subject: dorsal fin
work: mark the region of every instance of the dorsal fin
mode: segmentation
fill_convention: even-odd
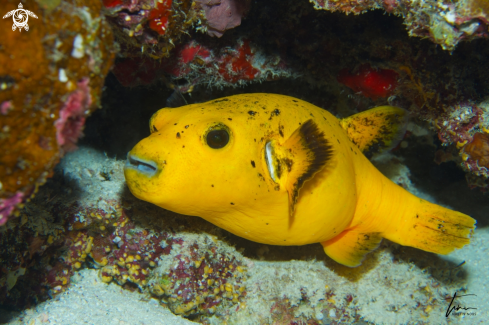
[[[321,170],[332,157],[332,147],[328,142],[323,133],[314,121],[310,119],[301,125],[290,137],[284,144],[280,145],[275,141],[271,141],[267,146],[270,153],[266,153],[272,157],[269,159],[269,167],[271,175],[275,182],[286,188],[289,198],[289,206],[290,224],[295,210],[295,205],[298,199],[300,190],[306,181],[312,178],[317,172]]]
[[[384,149],[390,149],[396,146],[403,138],[407,125],[408,115],[406,111],[400,108],[391,106],[380,106],[351,116],[340,121],[341,125],[345,130],[352,141],[363,151],[366,156],[370,156],[371,154]]]

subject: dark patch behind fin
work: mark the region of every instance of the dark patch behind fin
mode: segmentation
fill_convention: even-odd
[[[291,136],[283,146],[292,153],[294,162],[292,168],[288,174],[286,186],[289,196],[289,213],[292,218],[295,208],[295,204],[298,199],[300,190],[306,181],[310,179],[326,165],[333,155],[332,147],[329,143],[324,134],[313,120],[309,119],[298,128]]]

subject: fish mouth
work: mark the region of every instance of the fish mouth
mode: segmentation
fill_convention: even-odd
[[[135,156],[128,153],[127,160],[125,166],[125,168],[129,168],[137,170],[137,171],[149,176],[153,176],[156,174],[157,170],[157,165],[154,161],[146,160],[139,158],[135,157]]]

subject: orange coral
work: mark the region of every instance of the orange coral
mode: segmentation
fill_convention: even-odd
[[[489,134],[479,132],[474,134],[473,140],[464,147],[464,151],[472,160],[476,161],[480,167],[485,167],[489,168]]]
[[[0,159],[0,201],[18,192],[31,193],[34,188],[44,182],[63,153],[56,139],[56,131],[55,122],[60,116],[59,112],[71,94],[77,90],[79,82],[85,78],[89,80],[90,95],[94,104],[98,103],[104,80],[114,58],[113,37],[110,29],[101,15],[102,4],[99,0],[81,1],[64,1],[53,7],[51,1],[30,2],[25,8],[35,13],[39,18],[29,20],[29,31],[16,32],[12,31],[12,19],[0,19],[0,30],[2,34],[0,42],[0,146],[3,150]],[[5,13],[17,8],[18,1],[3,1],[0,5],[0,12]],[[84,116],[88,115],[95,105],[90,105],[84,111]]]

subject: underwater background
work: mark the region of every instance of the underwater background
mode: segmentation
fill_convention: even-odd
[[[124,0],[42,1],[3,1],[0,6],[4,14],[24,8],[37,16],[18,11],[0,21],[0,141],[3,153],[0,159],[0,324],[264,324],[485,324],[489,316],[488,252],[489,84],[489,5],[483,0],[436,1],[380,0],[314,0],[128,1]],[[127,152],[150,133],[148,121],[158,109],[208,101],[236,94],[261,92],[291,95],[318,106],[341,118],[382,105],[398,106],[410,112],[411,119],[404,137],[393,150],[368,155],[375,166],[396,184],[429,201],[468,214],[478,222],[470,244],[444,257],[384,240],[356,269],[340,265],[325,255],[320,244],[290,247],[265,245],[242,239],[199,218],[179,215],[135,198],[128,190],[123,173]],[[28,28],[20,26],[27,16]]]

